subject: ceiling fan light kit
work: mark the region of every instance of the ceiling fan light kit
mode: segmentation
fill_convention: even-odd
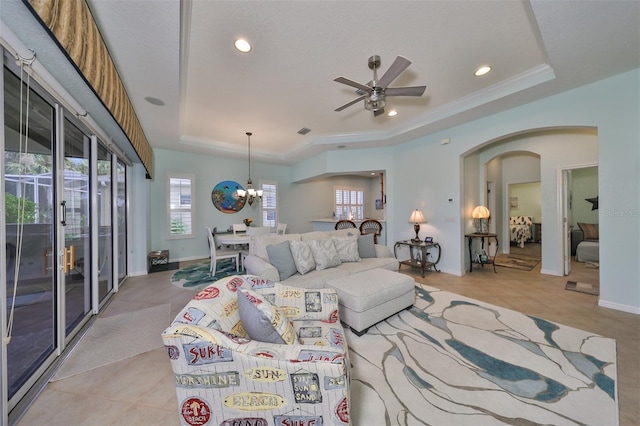
[[[375,117],[383,114],[387,96],[422,96],[427,86],[388,88],[388,85],[400,75],[412,62],[407,59],[399,55],[389,69],[388,69],[378,81],[377,74],[377,70],[380,66],[381,60],[378,55],[372,55],[368,61],[368,66],[373,72],[373,77],[372,81],[365,85],[343,77],[337,77],[334,81],[359,89],[355,92],[361,96],[354,100],[335,109],[337,112],[342,110],[363,100],[365,109],[369,111],[373,111]]]

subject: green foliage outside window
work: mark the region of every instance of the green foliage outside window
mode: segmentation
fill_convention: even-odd
[[[178,218],[172,218],[171,221],[171,233],[174,234],[186,234],[187,232],[187,226],[183,221],[182,219]]]
[[[19,223],[19,198],[9,193],[5,193],[5,219],[7,224]],[[36,218],[37,204],[31,201],[23,199],[24,207],[23,209],[24,213],[23,223],[36,223]]]

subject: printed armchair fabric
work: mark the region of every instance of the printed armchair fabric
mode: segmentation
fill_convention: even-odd
[[[344,331],[339,321],[337,293],[332,289],[304,289],[291,287],[253,276],[231,276],[218,281],[204,289],[187,304],[162,335],[174,374],[180,420],[183,425],[223,425],[246,424],[262,426],[291,424],[338,425],[349,424],[349,363]],[[298,342],[291,345],[259,342],[248,338],[241,322],[238,310],[237,291],[239,287],[251,289],[263,295],[269,302],[282,308],[296,331]]]
[[[516,242],[519,247],[524,248],[524,245],[527,240],[531,239],[532,235],[531,229],[533,222],[533,217],[529,216],[512,216],[509,221],[510,225],[510,241]]]

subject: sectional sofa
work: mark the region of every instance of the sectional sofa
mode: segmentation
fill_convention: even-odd
[[[291,286],[305,288],[325,288],[328,281],[379,268],[398,272],[399,265],[388,246],[373,244],[373,234],[361,235],[357,229],[344,229],[335,231],[317,231],[299,234],[271,235],[251,236],[249,252],[244,261],[247,274],[254,275]]]

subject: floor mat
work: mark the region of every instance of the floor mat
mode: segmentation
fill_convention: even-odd
[[[591,284],[572,281],[567,281],[565,288],[567,290],[573,291],[595,295],[599,295],[599,284]]]
[[[161,334],[170,322],[171,304],[165,304],[154,307],[133,312],[102,318],[98,318],[87,332],[73,349],[52,380],[56,381],[68,377],[140,354],[163,346]]]

